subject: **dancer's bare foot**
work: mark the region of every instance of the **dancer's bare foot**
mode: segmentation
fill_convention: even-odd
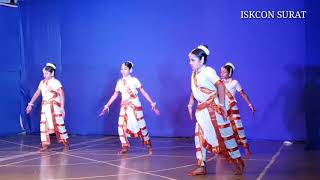
[[[127,154],[128,152],[128,148],[124,147],[118,152],[119,156],[121,154]]]
[[[245,150],[245,157],[248,158],[250,157],[251,153],[250,149],[248,148],[250,147],[246,147]]]
[[[64,144],[63,152],[64,151],[69,151],[70,149],[70,148],[69,144]]]
[[[237,159],[236,166],[235,175],[242,175],[244,171],[244,167],[245,167],[244,163],[242,159]]]
[[[41,147],[38,151],[39,153],[48,151],[48,146],[47,145],[43,145],[42,148]]]
[[[206,167],[204,166],[198,166],[197,168],[190,172],[189,173],[188,175],[192,176],[205,175],[206,175]]]
[[[151,155],[153,154],[153,150],[151,145],[149,145],[147,146],[148,150],[148,154]]]

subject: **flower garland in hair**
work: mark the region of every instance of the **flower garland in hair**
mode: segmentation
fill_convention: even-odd
[[[208,48],[203,45],[200,45],[196,48],[203,50],[207,56],[209,56],[210,52]]]

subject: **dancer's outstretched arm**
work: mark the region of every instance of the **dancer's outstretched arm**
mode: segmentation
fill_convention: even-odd
[[[41,93],[40,89],[37,89],[37,90],[33,96],[31,100],[28,104],[27,108],[26,109],[26,113],[29,114],[32,110],[33,105],[34,107],[34,103],[40,95]]]
[[[115,101],[119,94],[118,90],[117,92],[116,90],[113,95],[111,97],[107,103],[104,107],[102,111],[99,115],[100,116],[104,115],[106,112],[109,112],[109,108],[114,101]]]
[[[160,115],[160,111],[159,110],[156,106],[156,103],[152,101],[151,97],[149,95],[144,89],[145,88],[140,88],[140,90],[142,94],[151,105],[152,109],[155,113],[156,115]]]
[[[241,95],[247,103],[252,112],[255,112],[256,111],[250,100],[248,96],[244,91],[245,90],[241,90],[240,93]]]

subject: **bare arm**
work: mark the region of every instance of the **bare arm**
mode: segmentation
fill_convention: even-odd
[[[223,112],[223,116],[225,120],[227,117],[227,112],[225,106],[225,88],[224,84],[220,81],[218,81],[215,83],[215,87],[216,85],[219,100],[219,104],[222,110],[223,110],[222,114]]]
[[[104,107],[102,111],[99,116],[100,116],[104,115],[108,110],[109,112],[109,108],[111,105],[117,98],[119,94],[118,90],[117,92],[116,90],[113,95],[112,95],[107,103]]]
[[[252,104],[248,96],[244,91],[245,90],[241,90],[240,93],[241,95],[247,103],[250,109],[254,112],[255,112],[255,109]]]
[[[149,95],[144,89],[144,87],[143,89],[141,86],[140,91],[142,94],[151,105],[153,111],[158,115],[160,115],[160,111],[156,108],[156,103],[152,101],[151,97]]]
[[[34,105],[34,103],[40,95],[41,93],[40,89],[37,89],[37,90],[34,94],[32,98],[28,104],[27,108],[26,109],[26,113],[29,114],[31,112],[32,108]]]
[[[61,104],[62,113],[61,111],[62,114],[62,117],[65,118],[65,108],[64,110],[65,106],[65,99],[64,92],[62,88],[59,88],[58,90],[58,94],[59,94],[61,98],[61,103],[60,101]]]
[[[140,88],[140,90],[142,94],[151,105],[154,103],[148,93],[142,88]]]
[[[192,108],[194,104],[194,100],[195,102],[194,98],[193,93],[191,93],[188,106],[189,115],[191,120],[193,119],[192,112]]]
[[[225,87],[221,81],[218,81],[215,85],[217,89],[218,94],[219,102],[221,106],[225,106]]]
[[[117,92],[116,90],[109,100],[105,106],[108,107],[110,107],[112,103],[116,100],[119,94],[118,90]]]
[[[188,107],[191,107],[192,108],[194,104],[194,98],[193,93],[191,93],[189,101]]]
[[[29,104],[34,104],[34,103],[40,95],[41,93],[40,89],[37,89],[37,90],[30,101]]]
[[[64,109],[65,105],[65,97],[64,92],[62,88],[60,88],[59,87],[58,92],[61,98],[61,108]]]

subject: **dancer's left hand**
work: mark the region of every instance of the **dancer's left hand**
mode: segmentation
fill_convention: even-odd
[[[156,107],[155,107],[151,110],[153,110],[155,114],[159,116],[160,114],[160,112],[158,108]]]
[[[104,115],[104,114],[109,112],[109,107],[107,106],[105,106],[99,115],[100,117]]]
[[[158,108],[156,107],[156,103],[151,103],[152,109],[155,113],[155,114],[159,116],[160,114],[160,112]]]
[[[250,105],[249,103],[249,107],[253,113],[257,111],[256,110],[251,103]]]
[[[32,110],[32,106],[30,105],[28,105],[25,111],[26,111],[26,114],[29,114]]]

